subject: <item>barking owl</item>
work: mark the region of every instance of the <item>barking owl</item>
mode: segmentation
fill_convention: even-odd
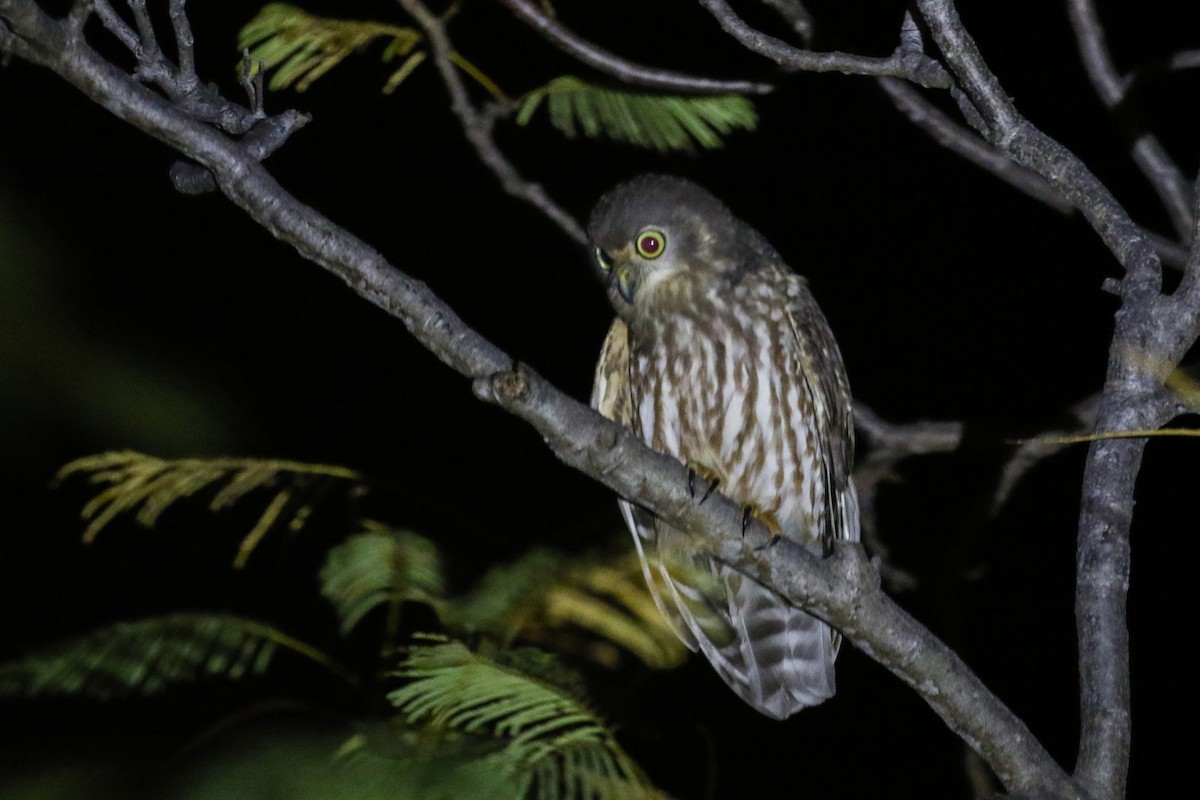
[[[851,478],[853,443],[851,398],[840,353],[825,319],[802,278],[792,272],[763,236],[741,221],[707,191],[684,179],[648,174],[616,187],[597,202],[587,229],[616,314],[596,368],[591,406],[639,435],[652,448],[675,457],[759,519],[773,532],[821,554],[828,553],[834,540],[859,540],[858,506]],[[623,499],[619,508],[633,536],[653,599],[680,638],[691,648],[701,650],[724,680],[747,704],[779,720],[835,694],[834,661],[840,642],[839,633],[732,566],[694,553],[687,531],[676,529]]]

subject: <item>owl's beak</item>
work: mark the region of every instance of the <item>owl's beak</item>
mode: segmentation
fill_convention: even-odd
[[[632,304],[636,288],[636,283],[632,275],[628,264],[623,262],[616,265],[613,271],[617,285],[618,294],[628,303]]]

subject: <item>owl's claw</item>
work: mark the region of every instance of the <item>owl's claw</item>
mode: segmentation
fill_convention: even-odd
[[[760,549],[767,549],[776,544],[782,536],[782,527],[773,513],[760,511],[750,504],[745,504],[742,508],[742,533],[743,537],[752,520],[757,518],[768,530],[770,535],[767,542]]]
[[[687,485],[690,496],[695,500],[696,494],[695,480],[698,476],[708,485],[696,505],[702,505],[713,493],[718,487],[721,479],[714,472],[700,465],[689,462],[687,466]]]

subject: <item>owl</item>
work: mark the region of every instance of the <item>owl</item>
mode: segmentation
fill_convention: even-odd
[[[648,445],[689,465],[689,477],[713,484],[776,534],[827,555],[834,541],[859,539],[858,505],[851,477],[853,442],[851,399],[842,359],[830,329],[803,278],[793,273],[763,236],[737,218],[710,193],[688,180],[647,174],[616,187],[597,201],[587,229],[615,314],[596,369],[591,404],[605,416],[630,429]],[[838,632],[731,565],[697,553],[687,530],[677,529],[623,498],[618,506],[632,535],[653,600],[680,639],[706,656],[722,679],[747,703],[777,720],[830,698],[835,692],[834,661],[841,641]],[[707,495],[693,487],[698,503]]]

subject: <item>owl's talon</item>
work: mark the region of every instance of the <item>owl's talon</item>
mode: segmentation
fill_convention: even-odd
[[[773,548],[782,538],[781,534],[777,533],[773,533],[770,537],[767,542],[762,545],[758,550],[767,550]]]
[[[697,477],[702,478],[708,486],[696,504],[701,505],[715,492],[721,480],[714,472],[703,467],[689,462],[687,466],[688,473],[687,478],[687,485],[690,497],[695,499],[696,493],[694,482]]]
[[[742,531],[743,539],[752,519],[757,519],[768,529],[769,537],[766,543],[757,549],[760,550],[767,549],[775,545],[782,537],[782,527],[773,513],[760,511],[750,504],[745,504],[742,508]]]

